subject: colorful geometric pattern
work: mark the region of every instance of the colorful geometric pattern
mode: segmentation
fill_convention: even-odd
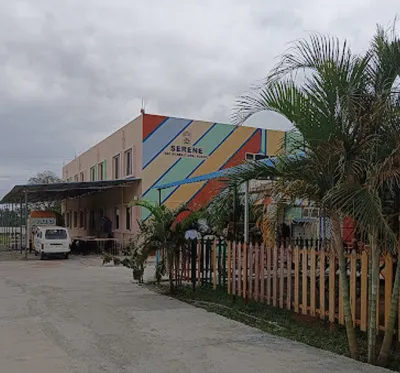
[[[167,117],[145,114],[143,118],[143,159],[142,182],[142,198],[153,203],[158,203],[159,198],[158,191],[151,188],[155,185],[167,183],[204,174],[238,165],[244,162],[246,153],[262,153],[270,155],[276,154],[284,145],[285,136],[283,131],[273,131],[248,127],[236,127],[232,125],[190,120],[181,118]],[[184,185],[162,190],[162,203],[170,207],[176,207],[183,203],[189,202],[189,206],[193,209],[205,204],[219,192],[222,183],[216,179],[211,181]],[[148,211],[142,210],[142,219],[147,219],[149,215]]]

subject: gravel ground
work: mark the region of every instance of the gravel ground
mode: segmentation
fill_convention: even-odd
[[[74,258],[69,260],[23,261],[0,261],[0,371],[6,373],[72,373],[131,372],[145,373],[172,372],[176,373],[201,372],[223,373],[288,372],[386,372],[381,369],[371,367],[310,347],[266,334],[252,328],[158,294],[132,283],[130,270],[118,267],[101,267],[99,258]]]

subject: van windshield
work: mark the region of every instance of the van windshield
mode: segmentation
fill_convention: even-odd
[[[67,231],[64,229],[47,229],[45,233],[45,239],[67,239]]]

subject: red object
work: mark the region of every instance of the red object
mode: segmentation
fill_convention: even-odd
[[[343,228],[342,233],[343,241],[346,243],[351,244],[355,238],[355,224],[353,219],[349,217],[344,217],[343,222]]]

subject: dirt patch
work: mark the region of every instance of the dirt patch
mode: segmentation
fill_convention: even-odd
[[[0,248],[0,261],[8,261],[19,260],[23,258],[23,254],[22,256],[18,251],[12,250],[5,248]]]

